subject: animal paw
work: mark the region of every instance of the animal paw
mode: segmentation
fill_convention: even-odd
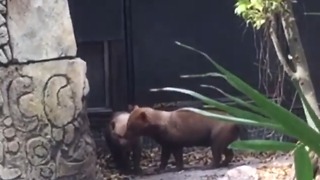
[[[184,167],[182,166],[178,166],[175,168],[177,169],[175,170],[179,172],[184,170]]]
[[[141,175],[143,172],[141,168],[139,167],[135,168],[134,167],[133,173],[137,175]]]
[[[221,167],[221,165],[217,163],[212,163],[211,166],[212,169],[215,169]]]
[[[159,167],[155,169],[155,172],[157,173],[161,173],[166,169],[164,167]]]
[[[132,170],[129,168],[122,168],[120,171],[121,174],[127,175],[132,173]]]
[[[229,164],[229,162],[224,161],[221,163],[221,167],[227,167]]]

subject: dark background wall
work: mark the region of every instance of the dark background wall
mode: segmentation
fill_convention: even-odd
[[[305,52],[307,56],[309,67],[311,77],[313,81],[314,86],[317,92],[318,102],[320,99],[320,70],[319,72],[320,64],[320,33],[318,30],[320,27],[320,14],[319,16],[320,8],[320,1],[314,0],[306,0],[302,1],[298,1],[298,3],[294,4],[297,22],[298,22],[300,32],[304,47]],[[312,14],[314,15],[306,14],[311,12],[314,13],[318,13],[318,15]]]
[[[209,89],[199,88],[200,84],[211,84],[222,88],[228,92],[234,94],[238,93],[223,81],[217,78],[203,79],[180,79],[179,76],[183,74],[196,74],[217,71],[210,63],[201,56],[195,53],[178,46],[174,42],[179,41],[199,49],[207,53],[216,61],[257,88],[258,82],[258,68],[252,63],[256,62],[256,54],[253,42],[253,35],[250,29],[246,28],[244,22],[234,15],[234,1],[190,0],[177,0],[173,1],[165,0],[160,1],[156,0],[131,1],[131,19],[132,57],[134,73],[134,99],[136,103],[146,105],[151,105],[156,102],[190,100],[190,97],[181,94],[164,92],[153,93],[149,92],[149,88],[155,88],[168,86],[188,88],[205,94],[215,98],[220,98],[221,94]]]
[[[158,103],[191,100],[195,100],[188,96],[171,92],[163,92],[151,93],[149,89],[169,86],[187,88],[207,95],[214,98],[221,98],[222,96],[213,90],[200,88],[199,84],[212,84],[234,95],[241,95],[224,81],[216,78],[204,79],[182,79],[178,77],[183,74],[195,74],[216,71],[212,65],[200,55],[173,44],[176,40],[199,49],[207,53],[220,64],[256,88],[258,87],[258,68],[253,63],[257,63],[256,50],[253,42],[254,38],[251,28],[247,28],[244,22],[234,14],[234,0],[215,1],[211,0],[160,0],[141,0],[137,1],[129,0],[69,0],[70,11],[73,22],[78,48],[78,55],[87,62],[88,70],[87,74],[90,85],[90,92],[88,100],[90,123],[97,128],[102,128],[113,111],[126,110],[129,104],[135,104],[152,106]],[[320,55],[320,16],[305,16],[304,12],[320,12],[320,0],[306,0],[295,5],[298,23],[309,62],[312,77],[319,98],[320,94],[319,71],[320,63],[319,59]],[[290,86],[285,93],[289,93]]]

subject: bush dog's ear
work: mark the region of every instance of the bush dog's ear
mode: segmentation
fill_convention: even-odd
[[[141,114],[139,115],[141,120],[146,123],[148,122],[148,118],[146,112],[142,111],[144,112],[139,113]]]
[[[128,111],[131,112],[135,109],[135,105],[130,105],[132,104],[128,105]]]
[[[129,104],[128,106],[128,110],[130,113],[133,109],[133,105]]]

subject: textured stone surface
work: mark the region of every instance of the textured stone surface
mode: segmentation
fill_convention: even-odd
[[[9,62],[12,58],[11,48],[9,46],[9,39],[8,30],[6,25],[6,21],[7,22],[5,18],[7,13],[6,2],[6,0],[1,0],[0,3],[0,63],[5,64]]]
[[[72,60],[65,60],[42,62],[26,65],[12,65],[8,67],[0,67],[0,149],[0,179],[8,180],[11,179],[31,179],[33,178],[38,180],[57,179],[65,180],[72,179],[82,180],[95,179],[95,165],[96,159],[94,142],[89,131],[88,120],[86,113],[86,109],[84,100],[89,88],[86,76],[86,63],[80,59],[74,59]]]
[[[257,180],[259,179],[257,169],[255,167],[247,166],[241,166],[234,168],[228,171],[224,177],[217,179],[220,180],[235,180],[233,179],[242,180]]]
[[[10,30],[9,33],[10,42],[12,49],[13,58],[18,62],[37,61],[67,56],[76,56],[76,44],[73,32],[73,29],[67,0],[52,0],[48,1],[42,0],[11,0],[7,2],[8,15],[7,24]],[[0,43],[6,39],[2,38],[2,31],[0,27]],[[1,13],[1,6],[0,11]]]

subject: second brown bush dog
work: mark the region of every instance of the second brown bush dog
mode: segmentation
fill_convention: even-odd
[[[183,160],[183,147],[202,146],[211,147],[213,159],[212,167],[215,168],[225,166],[227,166],[233,158],[233,151],[227,148],[228,145],[239,138],[241,129],[238,125],[231,123],[220,121],[186,110],[165,111],[157,110],[147,107],[141,107],[135,106],[129,117],[125,137],[130,138],[142,136],[146,136],[151,138],[161,145],[161,160],[160,167],[157,169],[160,171],[165,169],[171,154],[175,157],[177,171],[184,169]],[[225,160],[221,162],[222,154],[225,154]]]
[[[141,155],[141,141],[140,143],[141,138],[136,138],[134,137],[128,139],[123,137],[127,129],[127,124],[128,118],[130,114],[127,112],[115,112],[112,117],[107,128],[106,135],[106,141],[108,145],[114,160],[117,166],[120,171],[126,174],[133,172],[134,173],[141,173],[140,163]],[[133,168],[132,172],[131,166],[130,155],[132,154]]]

